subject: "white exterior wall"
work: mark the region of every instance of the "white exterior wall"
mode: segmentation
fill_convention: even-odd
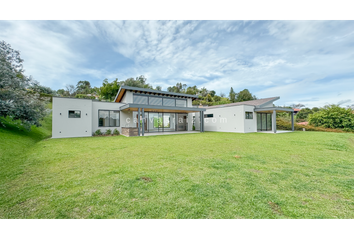
[[[204,127],[204,131],[209,131],[232,132],[241,132],[241,133],[245,132],[244,129],[244,113],[243,106],[234,106],[230,107],[227,107],[207,109],[204,114],[213,114],[213,118],[204,118],[205,120]]]
[[[273,102],[270,102],[270,103],[263,105],[262,104],[262,108],[271,107],[273,107]]]
[[[122,99],[121,100],[122,103],[133,103],[133,92],[132,92],[128,90],[127,89]]]
[[[52,117],[52,137],[55,138],[84,137],[92,136],[92,100],[81,99],[73,98],[59,98],[53,97],[53,101],[52,110],[53,108]],[[81,111],[81,118],[69,118],[68,115],[69,110],[77,110]]]
[[[188,98],[187,101],[187,107],[192,107],[192,99]]]
[[[255,106],[243,105],[243,109],[244,129],[244,133],[253,132],[257,132],[257,116],[255,112],[254,111]],[[252,112],[253,114],[253,119],[246,119],[245,112]]]
[[[204,131],[234,132],[243,133],[253,132],[257,132],[257,122],[256,116],[254,110],[254,106],[242,105],[238,106],[232,106],[228,107],[216,108],[207,109],[204,114],[213,114],[213,118],[204,118]],[[253,112],[253,119],[246,119],[245,112]]]
[[[117,128],[117,130],[121,132],[122,121],[121,119],[122,111],[120,111],[120,126],[118,127],[99,127],[98,124],[99,124],[98,119],[98,110],[119,110],[119,106],[120,107],[125,104],[120,103],[110,102],[104,102],[92,101],[92,132],[93,134],[96,130],[100,129],[103,134],[107,129],[111,129],[112,131]]]

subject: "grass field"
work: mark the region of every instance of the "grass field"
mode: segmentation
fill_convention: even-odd
[[[50,119],[47,118],[42,128],[35,128],[29,133],[10,127],[4,129],[0,127],[0,162],[1,166],[0,179],[0,218],[354,218],[354,135],[342,133],[302,132],[279,134],[270,134],[204,133],[127,138],[123,136],[61,139],[43,139],[50,135]]]

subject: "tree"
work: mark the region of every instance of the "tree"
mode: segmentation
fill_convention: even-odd
[[[211,95],[209,93],[206,97],[206,101],[209,102],[213,102],[213,99]]]
[[[309,124],[315,126],[319,126],[327,128],[337,128],[350,131],[354,130],[354,114],[353,114],[351,109],[339,107],[338,105],[327,105],[319,111],[310,115],[309,116]]]
[[[186,90],[186,94],[197,95],[199,92],[199,90],[195,84],[193,87],[188,87]]]
[[[138,76],[140,77],[136,77],[136,79],[132,78],[129,78],[124,81],[119,82],[118,84],[121,86],[129,86],[133,87],[146,88],[153,89],[153,88],[150,84],[146,83],[147,79],[142,75]]]
[[[91,93],[91,85],[89,81],[79,81],[76,86],[76,94],[87,94]]]
[[[236,94],[233,89],[232,86],[229,93],[229,99],[232,103],[236,102]]]
[[[33,125],[40,126],[40,122],[46,114],[45,103],[37,92],[27,90],[30,88],[35,88],[37,83],[31,78],[24,75],[23,64],[22,66],[23,60],[20,56],[20,52],[12,49],[10,44],[8,44],[4,41],[0,41],[0,123],[1,121],[1,117],[9,117],[15,120],[20,120],[23,125],[28,129]]]
[[[300,103],[297,104],[291,104],[290,106],[293,108],[302,108],[306,106]]]
[[[311,114],[314,112],[309,108],[304,108],[300,110],[296,115],[296,119],[299,121],[304,121],[302,120],[306,121],[310,113]]]
[[[176,83],[176,86],[168,87],[167,90],[168,92],[181,93],[185,93],[186,91],[186,89],[187,85],[185,84],[180,83]]]
[[[108,79],[104,79],[103,82],[103,86],[101,87],[99,92],[101,97],[106,100],[110,101],[114,100],[114,99],[116,96],[120,87],[119,83],[118,82],[118,78],[116,78],[112,83],[108,82]]]
[[[208,93],[212,96],[210,97],[214,97],[216,93],[214,90],[212,90]]]
[[[236,102],[240,102],[254,100],[258,99],[255,97],[257,96],[252,95],[249,91],[248,89],[245,89],[241,91],[237,94],[236,101]]]
[[[75,96],[76,94],[75,86],[73,85],[66,85],[65,89],[66,87],[66,91],[68,95],[69,96]]]
[[[200,94],[202,97],[206,97],[209,93],[209,91],[204,87],[203,86],[200,90]]]
[[[155,90],[162,91],[162,87],[160,86],[156,86]]]

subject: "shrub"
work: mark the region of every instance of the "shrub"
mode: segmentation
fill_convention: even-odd
[[[113,135],[119,135],[120,134],[118,130],[116,129],[113,130]]]
[[[334,129],[321,127],[317,127],[308,125],[299,125],[295,123],[294,126],[294,130],[297,131],[302,131],[304,127],[305,129],[305,131],[313,131],[332,132],[337,132],[341,133],[346,132],[354,132],[354,130],[348,129]],[[277,120],[277,130],[291,130],[291,122],[289,122],[281,118],[280,118],[278,119]]]
[[[111,135],[112,133],[113,132],[109,129],[107,129],[105,133],[107,135]]]
[[[102,135],[102,133],[100,129],[99,129],[95,131],[94,135],[97,136]]]
[[[354,114],[353,114],[351,109],[347,108],[342,108],[337,105],[328,105],[324,107],[324,108],[317,112],[311,115],[309,115],[309,124],[314,126],[316,127],[320,127],[336,129],[347,129],[354,130]]]

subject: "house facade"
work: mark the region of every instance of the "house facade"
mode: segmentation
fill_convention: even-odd
[[[192,101],[198,97],[193,95],[153,90],[150,89],[122,86],[118,92],[114,102],[105,102],[87,99],[53,97],[53,117],[52,138],[83,137],[91,136],[97,130],[104,132],[109,129],[112,131],[116,129],[125,135],[130,136],[143,136],[148,133],[158,133],[184,131],[192,131],[193,127],[192,118],[192,113],[199,113],[198,116],[203,118],[203,113],[206,109],[192,106]],[[199,126],[199,131],[203,131],[203,126]],[[199,121],[200,124],[204,121]]]
[[[294,131],[294,126],[293,109],[286,108],[274,107],[274,101],[278,100],[281,97],[274,97],[270,98],[267,98],[249,101],[226,104],[206,107],[206,110],[204,114],[204,131],[236,132],[239,133],[264,132],[271,132],[276,133],[276,113],[281,112],[290,112],[292,121],[292,131]],[[199,115],[197,112],[195,119],[199,119]]]
[[[192,106],[192,101],[198,98],[196,95],[177,93],[125,86],[122,86],[118,92],[113,102],[106,102],[88,99],[69,98],[53,97],[52,138],[84,137],[92,136],[95,131],[99,130],[104,133],[109,129],[112,131],[116,129],[126,136],[142,136],[152,134],[175,132],[208,131],[234,132],[245,133],[252,132],[269,131],[276,132],[276,112],[293,111],[293,109],[273,107],[273,102],[279,99],[279,97],[269,98],[237,103],[206,107],[196,106]]]

